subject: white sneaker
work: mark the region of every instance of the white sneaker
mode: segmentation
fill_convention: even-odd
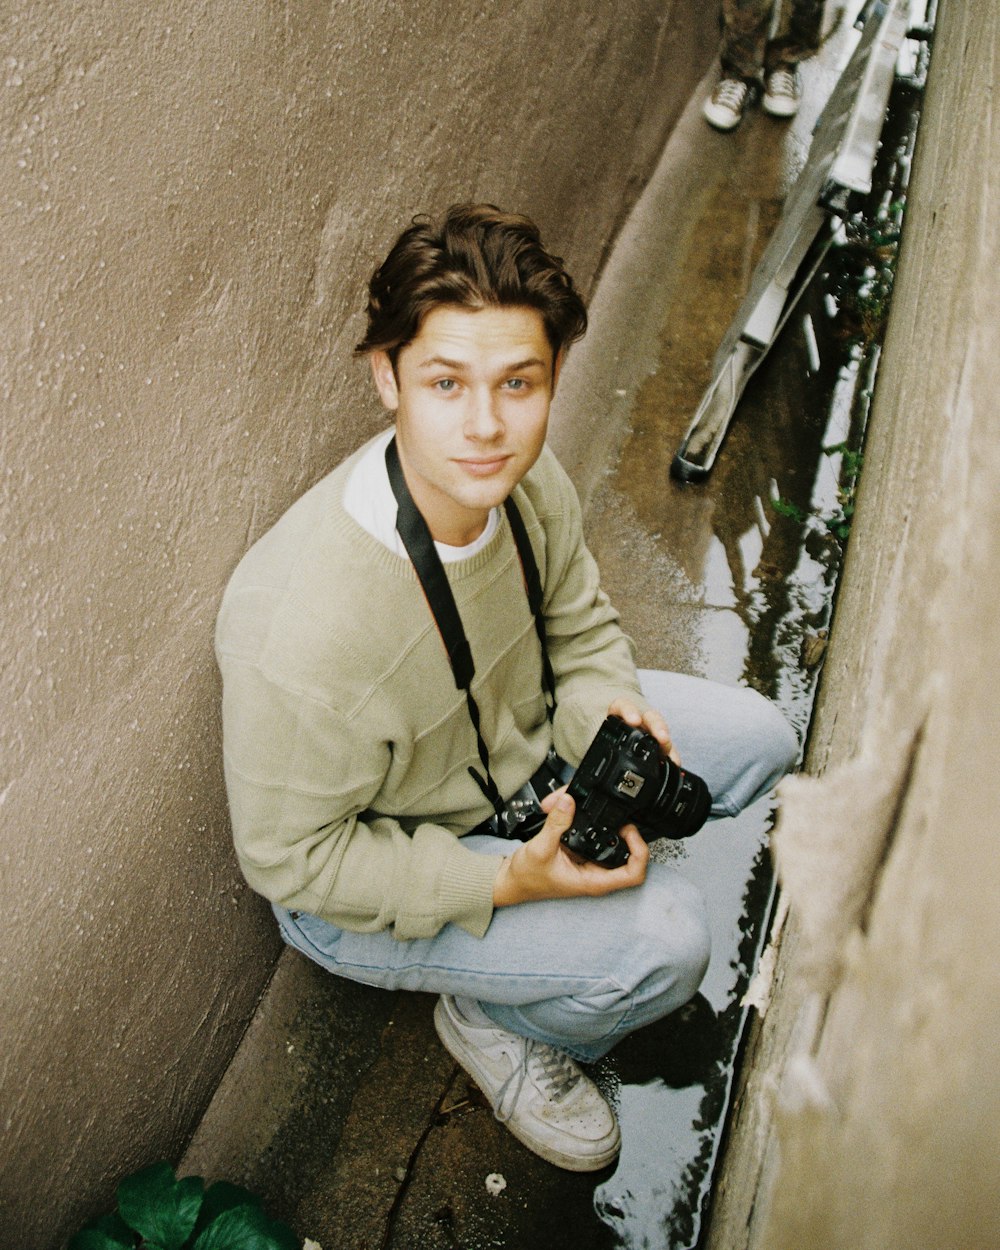
[[[454,998],[443,994],[435,1007],[434,1022],[443,1045],[476,1082],[492,1105],[496,1117],[526,1146],[546,1160],[567,1170],[583,1172],[600,1169],[613,1161],[620,1149],[620,1131],[613,1111],[594,1084],[567,1055],[553,1047],[493,1026],[485,1027],[466,1020]]]
[[[795,67],[779,67],[766,75],[762,105],[765,112],[772,116],[783,118],[793,117],[797,113],[801,100],[801,82],[798,71]]]
[[[732,130],[739,124],[750,101],[750,86],[746,81],[736,78],[722,77],[710,97],[706,101],[702,110],[704,118],[716,129],[724,131]]]

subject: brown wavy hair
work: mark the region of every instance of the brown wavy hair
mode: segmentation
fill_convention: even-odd
[[[438,221],[421,214],[404,230],[369,282],[367,333],[354,349],[357,356],[384,349],[395,366],[399,351],[418,334],[423,319],[435,306],[452,305],[474,310],[486,307],[525,306],[539,310],[554,354],[582,336],[587,328],[586,309],[560,259],[542,246],[539,229],[528,217],[502,210],[491,204],[463,204],[451,206]]]

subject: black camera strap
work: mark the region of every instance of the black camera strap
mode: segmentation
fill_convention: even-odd
[[[555,679],[549,658],[543,608],[543,593],[539,573],[523,519],[512,497],[508,497],[504,502],[505,509],[521,564],[530,609],[532,613],[540,645],[548,718],[552,721],[556,707]]]
[[[397,529],[415,570],[444,644],[457,688],[464,692],[485,776],[470,766],[469,772],[498,815],[503,815],[504,803],[490,771],[488,749],[481,733],[479,710],[471,690],[475,669],[471,650],[451,588],[428,526],[414,501],[406,483],[393,436],[385,449],[385,460],[391,487],[397,502]],[[543,674],[547,696],[546,703],[550,722],[555,712],[555,680],[547,652],[541,581],[525,525],[513,499],[508,497],[504,506],[521,565],[529,603],[541,647]]]

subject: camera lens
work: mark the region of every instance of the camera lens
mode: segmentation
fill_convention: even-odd
[[[639,826],[648,826],[655,830],[657,836],[680,838],[691,836],[703,826],[709,815],[712,801],[711,795],[704,781],[698,776],[679,767],[667,758],[663,762],[665,771],[664,782],[656,801]]]

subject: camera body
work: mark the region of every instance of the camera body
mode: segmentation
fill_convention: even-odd
[[[634,823],[648,843],[660,837],[685,838],[700,830],[709,814],[712,798],[704,781],[663,756],[658,741],[644,730],[635,728],[616,717],[608,715],[568,785],[568,792],[577,803],[573,823],[560,839],[567,848],[582,858],[611,869],[623,865],[629,857],[628,847],[617,831],[625,824]]]

